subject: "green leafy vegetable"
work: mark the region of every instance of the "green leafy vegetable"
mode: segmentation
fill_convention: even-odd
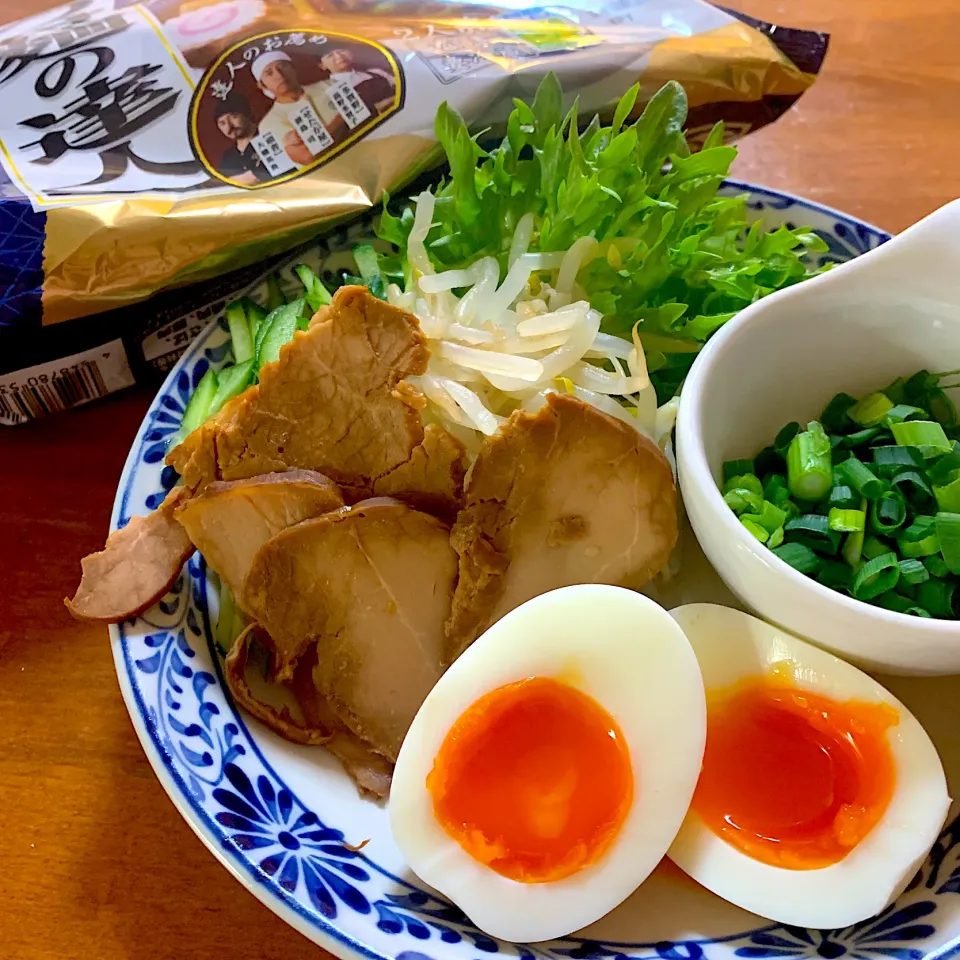
[[[808,229],[766,229],[758,222],[747,225],[745,198],[717,195],[737,150],[722,144],[722,129],[715,129],[699,153],[691,155],[682,132],[688,106],[682,86],[670,81],[655,94],[636,121],[629,123],[638,94],[636,85],[623,96],[608,127],[595,120],[582,133],[577,129],[577,104],[564,116],[559,82],[552,73],[543,80],[531,105],[516,99],[502,143],[489,152],[480,147],[455,109],[444,103],[437,112],[435,130],[450,165],[450,176],[434,190],[436,203],[425,246],[436,271],[464,268],[486,255],[497,258],[504,277],[514,232],[522,217],[532,214],[534,226],[530,252],[565,252],[580,237],[591,236],[599,242],[594,255],[579,271],[576,279],[590,305],[604,314],[603,331],[626,336],[640,320],[640,337],[656,335],[662,360],[649,366],[660,400],[673,396],[700,345],[739,310],[763,296],[809,277],[804,255],[827,249],[822,239]],[[398,215],[384,210],[378,236],[405,249],[415,218],[409,206]]]

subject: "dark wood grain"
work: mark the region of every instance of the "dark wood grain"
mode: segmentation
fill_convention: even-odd
[[[122,464],[151,396],[147,389],[135,389],[73,413],[20,428],[0,430],[0,953],[7,960],[108,960],[222,957],[232,960],[295,960],[323,955],[232,880],[187,827],[155,779],[135,736],[118,691],[105,628],[71,621],[61,601],[77,584],[80,557],[102,545]],[[736,7],[782,24],[829,30],[834,38],[820,83],[785,118],[743,143],[736,175],[813,198],[897,231],[960,194],[960,63],[956,45],[960,30],[960,2],[947,0],[740,0]],[[44,3],[1,4],[0,19],[45,6]]]

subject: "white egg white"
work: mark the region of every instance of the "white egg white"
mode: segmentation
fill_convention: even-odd
[[[580,585],[561,589],[526,602],[495,624],[452,665],[424,702],[404,741],[393,777],[389,813],[394,839],[411,869],[424,881],[454,901],[486,934],[515,943],[562,937],[600,918],[624,900],[649,874],[665,854],[685,815],[699,774],[705,739],[705,698],[696,658],[678,625],[661,607],[640,594],[612,586]],[[633,803],[622,829],[600,861],[556,882],[524,883],[508,879],[476,860],[447,834],[435,818],[426,780],[445,736],[464,711],[482,695],[527,677],[551,677],[567,682],[594,698],[617,721],[629,749],[635,784]]]
[[[826,867],[809,870],[787,869],[758,862],[714,834],[691,810],[668,854],[677,865],[706,888],[742,908],[784,924],[822,929],[844,927],[879,913],[902,892],[921,865],[941,829],[950,805],[944,773],[937,752],[923,728],[902,704],[871,677],[838,658],[738,610],[709,604],[691,604],[671,611],[697,653],[707,694],[750,678],[769,674],[774,665],[799,687],[836,700],[887,704],[897,711],[900,722],[887,732],[895,766],[896,785],[888,808],[869,834],[841,861]]]

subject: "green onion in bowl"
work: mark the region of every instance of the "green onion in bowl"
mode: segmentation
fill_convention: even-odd
[[[832,399],[819,418],[803,428],[796,422],[788,423],[754,460],[737,460],[724,463],[724,499],[744,527],[760,542],[797,571],[855,599],[912,616],[960,620],[960,594],[954,599],[960,579],[960,432],[956,412],[940,384],[940,376],[922,371],[858,400],[843,392]]]

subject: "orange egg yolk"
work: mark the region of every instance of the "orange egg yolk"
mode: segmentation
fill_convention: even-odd
[[[775,676],[753,680],[709,700],[705,758],[692,807],[710,830],[756,861],[791,869],[816,869],[841,861],[870,831],[885,812],[895,787],[895,767],[886,731],[898,722],[898,714],[890,705],[855,701],[840,702],[795,686]]]
[[[437,820],[468,854],[507,878],[528,883],[557,881],[601,859],[619,832],[633,803],[634,781],[628,748],[614,719],[594,699],[569,684],[548,677],[534,677],[500,687],[474,702],[458,719],[442,743],[426,781]]]

